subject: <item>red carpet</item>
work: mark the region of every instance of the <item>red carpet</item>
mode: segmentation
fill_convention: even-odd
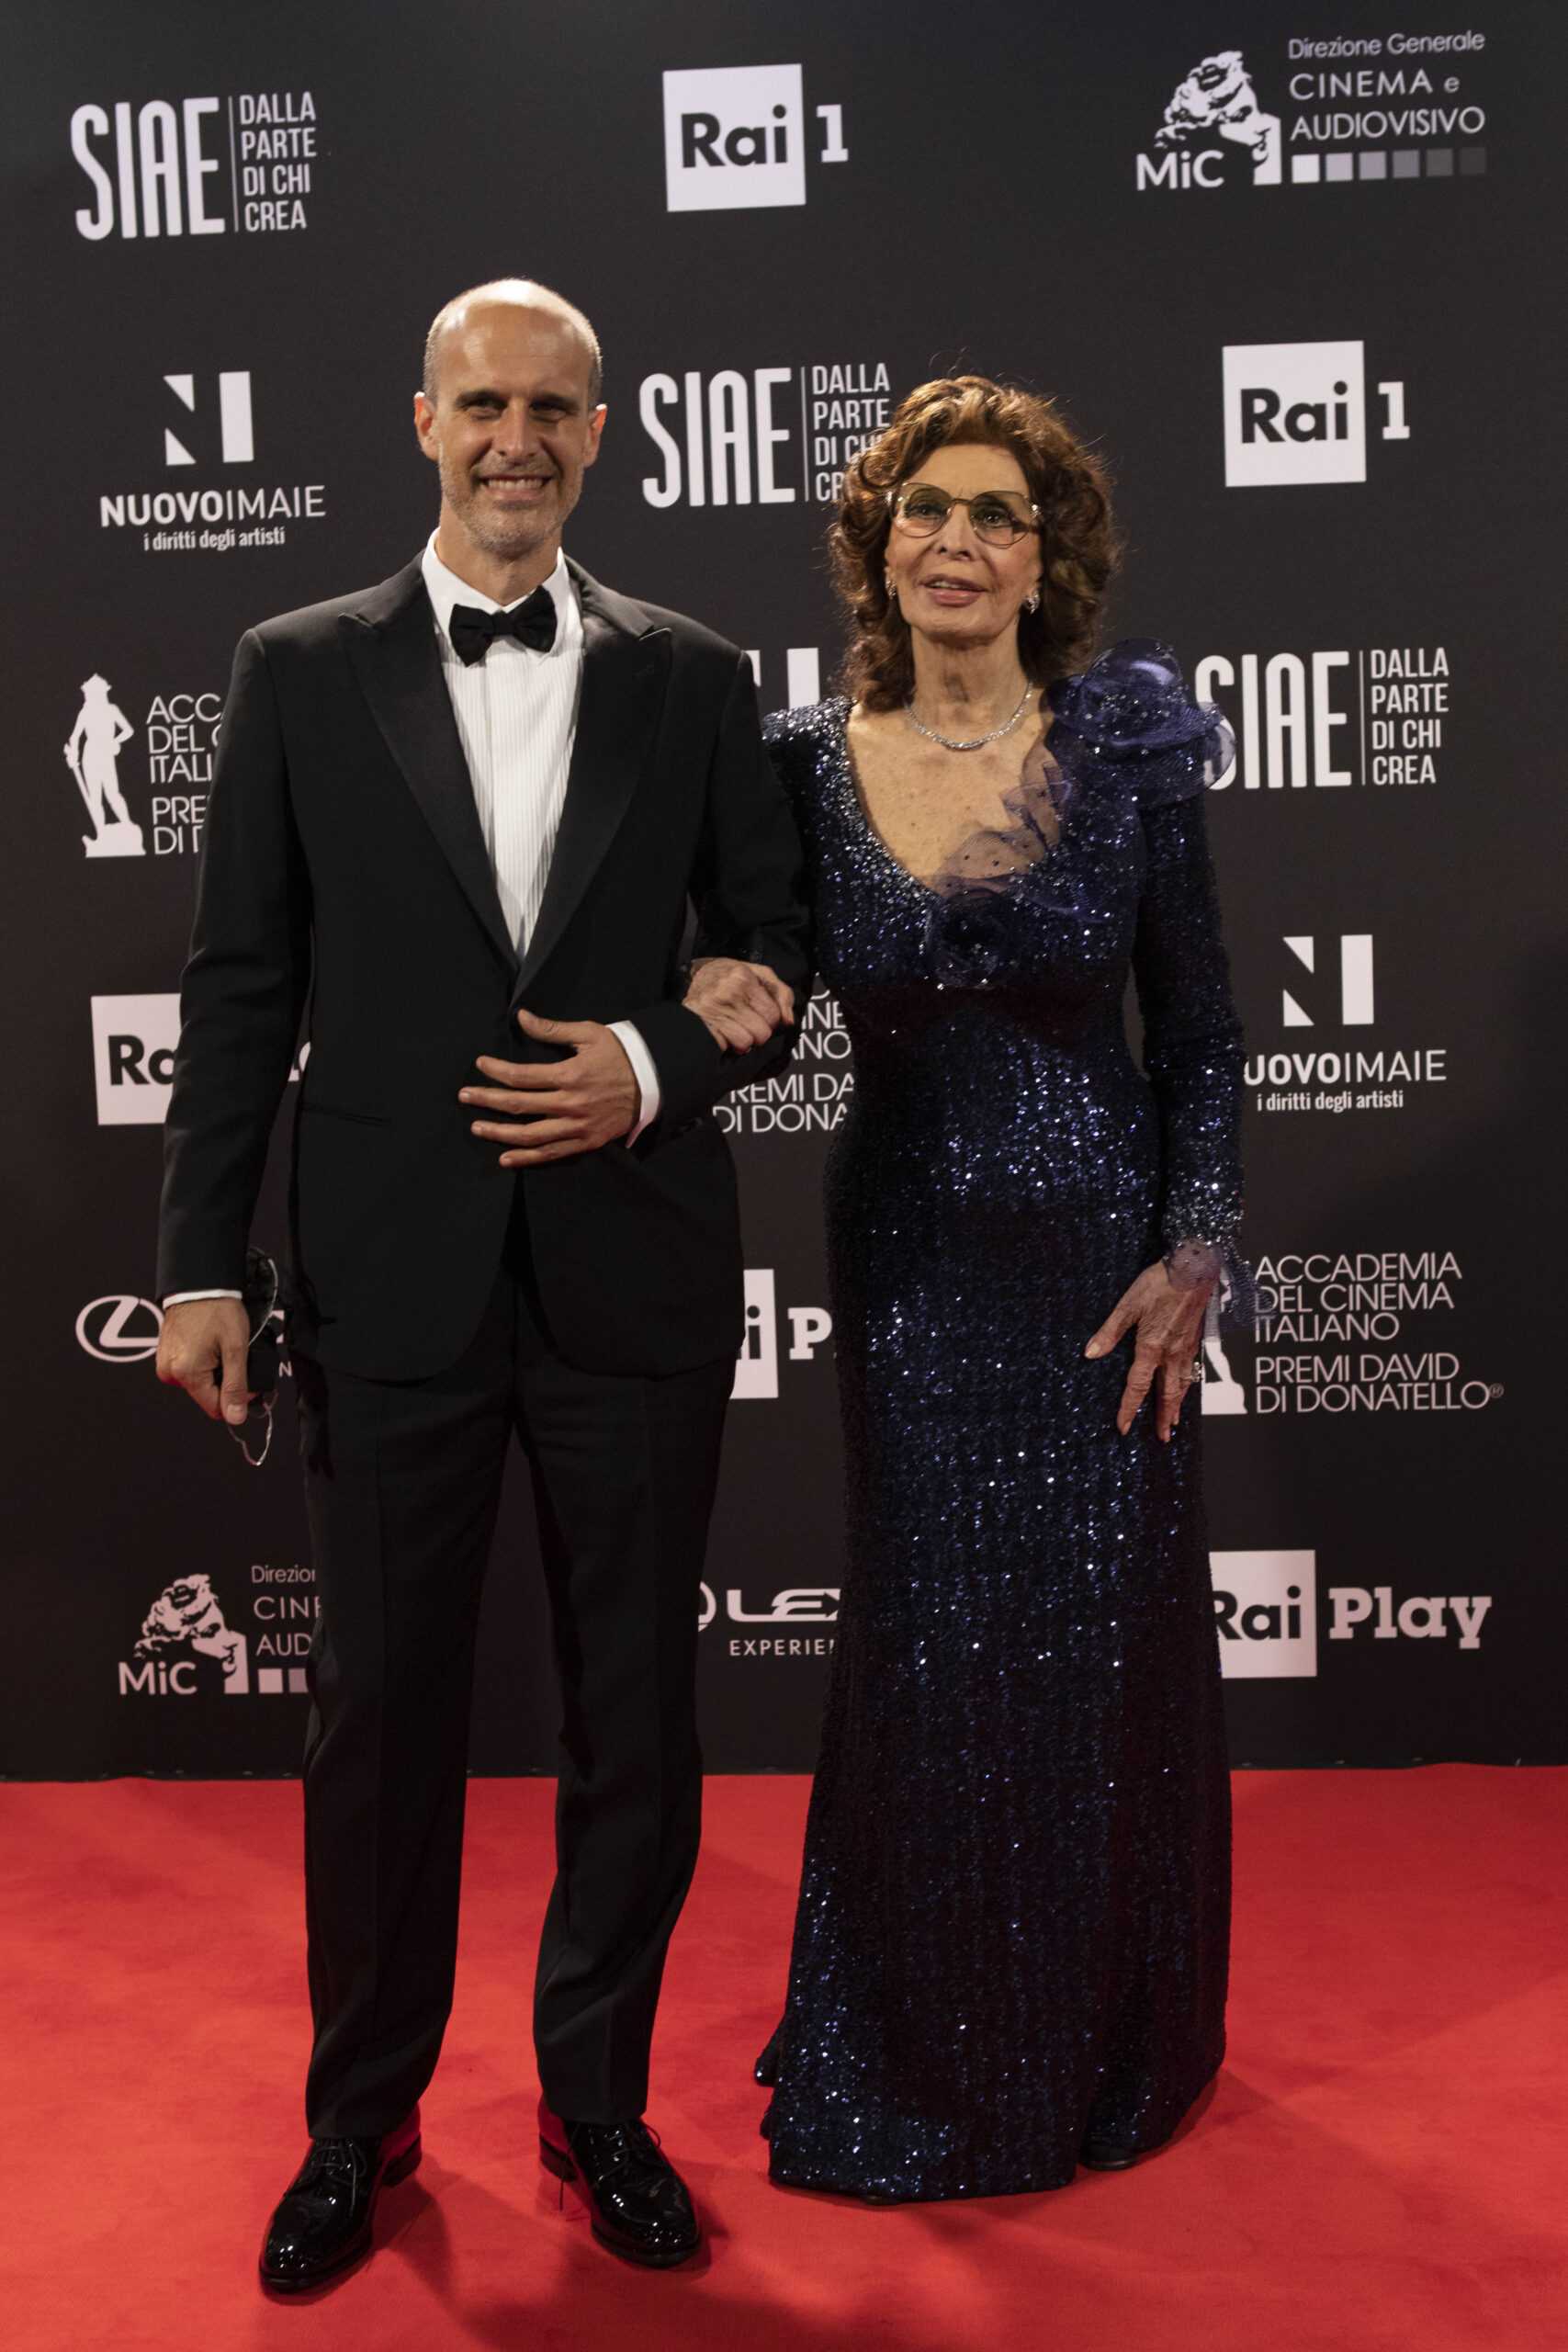
[[[423,2168],[381,2203],[379,2248],[367,2267],[305,2306],[265,2302],[253,2276],[264,2220],[303,2150],[299,2088],[305,2049],[297,1785],[129,1782],[0,1789],[6,1859],[0,2327],[9,2352],[229,2352],[229,2347],[562,2347],[562,2352],[836,2352],[852,2346],[936,2352],[1037,2345],[1073,2352],[1434,2352],[1487,2345],[1530,2352],[1564,2340],[1565,2197],[1562,2161],[1568,1772],[1449,1768],[1237,1776],[1237,1918],[1229,2063],[1207,2107],[1168,2151],[1126,2177],[1089,2176],[1051,2196],[879,2211],[769,2188],[749,2066],[779,2006],[807,1784],[761,1778],[711,1781],[705,1859],[671,1958],[655,2054],[652,2116],[693,2185],[711,2231],[708,2252],[683,2272],[647,2277],[597,2249],[570,2190],[563,2214],[534,2154],[528,1985],[548,1861],[548,1783],[474,1783],[458,2006],[426,2108]]]

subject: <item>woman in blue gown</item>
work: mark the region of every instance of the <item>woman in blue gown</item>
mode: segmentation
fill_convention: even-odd
[[[1229,1793],[1194,1412],[1181,1416],[1211,1291],[1234,1264],[1241,1043],[1226,978],[1201,797],[1232,757],[1219,712],[1190,705],[1174,656],[1153,641],[1122,643],[1077,676],[1113,555],[1104,478],[1047,403],[972,377],[921,387],[846,477],[834,556],[855,625],[851,697],[779,715],[766,728],[806,842],[822,972],[853,1038],[855,1093],[828,1171],[828,1241],[849,1472],[848,1560],[783,2024],[760,2063],[775,2179],[885,2201],[986,2195],[1062,2186],[1080,2161],[1117,2169],[1166,2141],[1221,2063],[1228,1951]],[[1122,999],[1131,971],[1142,1010],[1144,1075],[1125,1042]]]

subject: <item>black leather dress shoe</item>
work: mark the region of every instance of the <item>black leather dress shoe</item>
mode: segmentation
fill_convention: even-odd
[[[347,2268],[370,2248],[375,2209],[379,2191],[409,2177],[422,2159],[418,2107],[396,2132],[382,2138],[313,2139],[306,2162],[276,2210],[262,2253],[259,2270],[263,2284],[276,2292],[297,2292],[321,2285]]]
[[[701,2232],[687,2188],[660,2150],[655,2136],[641,2120],[604,2125],[558,2119],[540,2101],[540,2157],[547,2169],[563,2181],[577,2180],[588,2199],[594,2238],[609,2249],[648,2267],[670,2267],[686,2260],[701,2245]]]

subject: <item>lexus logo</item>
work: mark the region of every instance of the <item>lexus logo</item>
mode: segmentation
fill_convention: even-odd
[[[108,1295],[91,1301],[79,1314],[73,1326],[78,1345],[97,1360],[109,1363],[131,1363],[143,1361],[156,1354],[164,1316],[155,1302],[128,1295]]]

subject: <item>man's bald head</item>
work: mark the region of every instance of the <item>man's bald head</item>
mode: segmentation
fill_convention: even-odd
[[[589,359],[588,403],[591,410],[599,406],[603,375],[601,347],[587,316],[557,293],[535,281],[519,278],[502,278],[470,288],[449,300],[433,320],[425,340],[423,387],[426,399],[434,404],[438,398],[437,383],[442,346],[449,335],[459,332],[474,313],[488,307],[511,307],[550,313],[570,328],[581,340]]]

